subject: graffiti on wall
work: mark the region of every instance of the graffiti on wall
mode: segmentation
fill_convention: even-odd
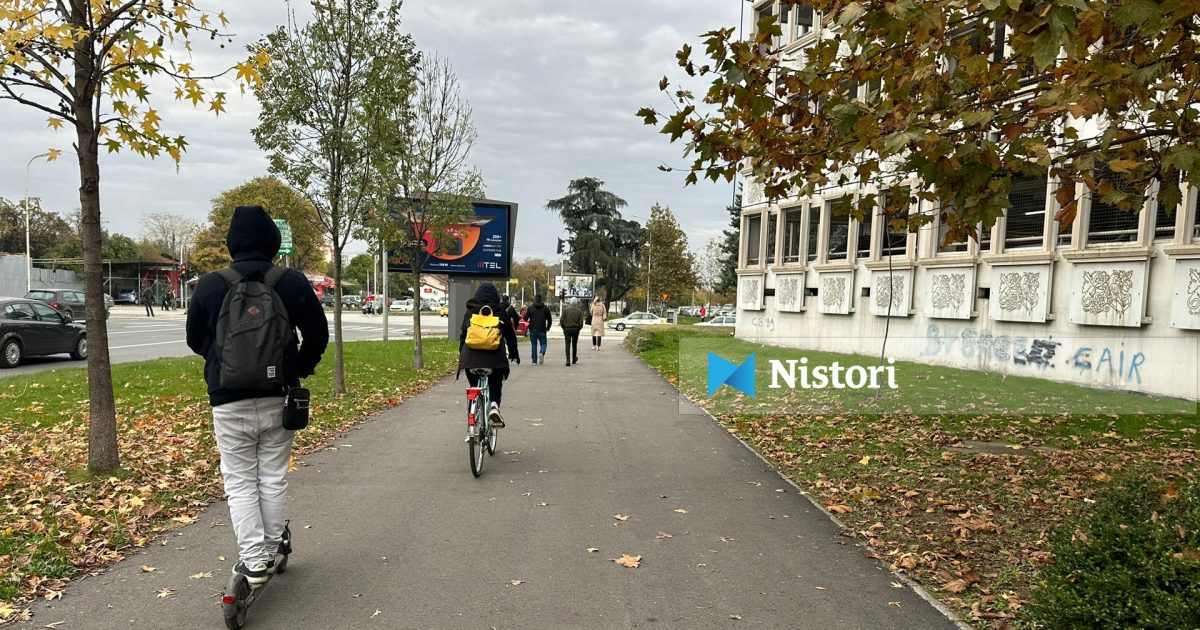
[[[752,318],[751,323],[755,327],[764,329],[770,332],[775,330],[775,318],[759,316]]]
[[[930,323],[926,337],[927,343],[920,356],[971,359],[984,369],[998,369],[1009,365],[1039,371],[1052,370],[1077,372],[1138,385],[1143,384],[1146,355],[1126,348],[1125,341],[1101,346],[1095,339],[1055,340],[1052,335],[1045,338],[1032,338],[1020,336],[997,335],[988,330],[979,330],[969,327],[953,327]]]

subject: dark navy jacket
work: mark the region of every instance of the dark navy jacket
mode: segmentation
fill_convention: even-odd
[[[229,288],[224,278],[211,272],[200,279],[191,298],[187,314],[186,335],[187,344],[195,353],[205,358],[205,376],[211,406],[215,406],[246,399],[279,396],[284,394],[283,388],[225,390],[219,386],[220,364],[219,341],[214,339],[221,307]],[[290,322],[299,332],[302,342],[285,349],[284,374],[286,383],[294,384],[313,373],[328,343],[328,325],[324,309],[305,276],[297,270],[289,270],[274,288],[286,308]],[[237,207],[231,222],[227,243],[233,262],[232,267],[244,276],[265,272],[273,266],[271,261],[280,246],[279,230],[261,206]]]

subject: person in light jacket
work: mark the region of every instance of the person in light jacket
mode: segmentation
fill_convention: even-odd
[[[604,305],[599,297],[596,297],[591,308],[591,323],[592,345],[594,350],[600,349],[605,330],[607,311]]]

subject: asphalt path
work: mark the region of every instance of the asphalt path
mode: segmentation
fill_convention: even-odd
[[[478,480],[468,471],[463,383],[448,379],[303,458],[291,479],[287,507],[296,546],[287,572],[276,577],[249,614],[248,629],[410,628],[553,629],[578,628],[951,629],[957,626],[854,542],[841,536],[839,527],[760,458],[616,343],[596,353],[583,344],[580,364],[564,367],[561,342],[552,341],[545,366],[518,366],[504,388],[505,430]],[[200,514],[196,523],[161,537],[104,574],[75,581],[60,600],[35,602],[32,621],[18,628],[103,629],[222,627],[219,595],[237,558],[226,505],[219,502]],[[627,568],[612,561],[625,555],[641,557],[639,568]]]
[[[134,362],[167,357],[188,356],[192,354],[185,342],[185,313],[181,311],[156,312],[156,317],[146,317],[142,306],[115,306],[108,321],[109,347],[112,363]],[[343,312],[343,334],[346,341],[383,339],[382,316],[366,316],[356,312]],[[28,357],[17,368],[0,371],[0,378],[21,374],[27,374],[58,369],[83,367],[84,362],[72,360],[64,354],[45,357]],[[389,315],[389,339],[410,338],[412,333],[411,313]],[[445,334],[447,319],[434,315],[422,315],[423,335],[434,336]],[[333,311],[327,310],[331,340],[333,336]]]

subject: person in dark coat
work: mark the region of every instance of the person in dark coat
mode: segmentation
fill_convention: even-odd
[[[460,329],[460,351],[458,371],[466,370],[469,383],[473,387],[478,385],[479,377],[471,371],[480,368],[490,368],[492,371],[488,378],[489,394],[491,402],[489,417],[496,428],[502,428],[504,424],[499,412],[499,406],[501,402],[503,382],[510,374],[509,361],[520,364],[514,321],[509,316],[507,310],[501,307],[500,295],[492,283],[485,282],[477,290],[472,298],[466,304],[466,311]],[[481,350],[468,347],[466,341],[471,316],[478,313],[485,306],[490,307],[493,314],[499,318],[502,341],[500,347],[495,350]]]
[[[566,365],[570,366],[578,362],[578,341],[580,332],[584,325],[584,314],[577,306],[578,299],[572,299],[569,305],[565,307],[560,319],[560,325],[563,329],[566,352]]]
[[[523,319],[528,323],[527,333],[532,345],[532,357],[535,364],[544,363],[544,357],[547,347],[547,332],[552,324],[553,316],[549,308],[544,302],[541,293],[534,296],[534,303],[527,308]]]

